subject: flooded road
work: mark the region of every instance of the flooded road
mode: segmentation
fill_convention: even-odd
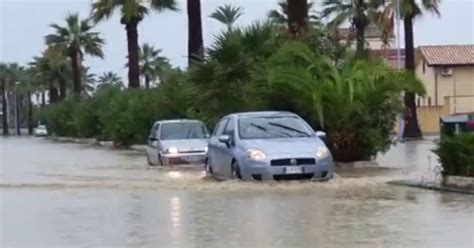
[[[437,177],[436,158],[429,150],[433,148],[433,142],[428,140],[401,144],[377,160],[391,170],[361,172],[354,177],[338,177],[326,183],[298,182],[276,183],[247,183],[235,181],[219,182],[205,178],[200,168],[173,169],[147,167],[144,156],[135,151],[119,151],[88,145],[61,143],[27,137],[21,138],[0,138],[0,247],[224,247],[281,247],[474,247],[474,198],[469,195],[446,193],[387,185],[388,180],[411,178],[434,181]]]

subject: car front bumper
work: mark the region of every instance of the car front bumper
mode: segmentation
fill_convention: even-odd
[[[270,161],[255,161],[247,159],[239,164],[240,164],[241,175],[243,180],[255,181],[266,180],[283,180],[304,179],[308,179],[318,181],[323,181],[331,179],[334,171],[332,157],[327,157],[320,160],[316,160],[316,164],[302,165],[295,165],[273,166],[270,165]],[[299,167],[300,172],[294,173],[288,167]]]
[[[160,154],[160,159],[162,164],[165,165],[170,165],[189,164],[198,164],[200,165],[204,163],[206,157],[206,153],[204,152],[200,152],[198,153],[187,153],[167,154]]]

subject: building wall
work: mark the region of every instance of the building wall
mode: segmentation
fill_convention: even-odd
[[[373,50],[382,49],[384,45],[382,39],[380,38],[366,38],[366,42],[368,43],[368,48],[372,49]],[[395,45],[394,39],[390,39],[388,43],[387,49],[395,49],[396,47],[396,43]]]
[[[442,76],[440,73],[441,67],[431,67],[425,64],[421,59],[416,68],[416,74],[425,87],[427,94],[424,98],[419,98],[418,101],[421,106],[436,105],[442,105],[445,97],[452,97],[451,102],[451,110],[454,112],[463,112],[474,111],[474,66],[467,66],[451,67],[454,73],[450,76]],[[436,93],[436,85],[438,86]]]

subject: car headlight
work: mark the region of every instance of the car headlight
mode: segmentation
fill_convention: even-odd
[[[263,151],[256,149],[249,149],[247,152],[248,155],[250,159],[258,161],[266,159],[266,155]]]
[[[205,146],[204,151],[204,152],[208,152],[208,146]]]
[[[320,159],[327,157],[329,155],[329,151],[327,147],[325,146],[319,146],[316,151],[316,156],[319,160]]]
[[[177,154],[179,152],[178,148],[174,147],[169,147],[171,148],[166,149],[166,153],[171,154]]]

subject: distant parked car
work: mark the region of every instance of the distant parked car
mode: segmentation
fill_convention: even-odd
[[[34,130],[34,135],[38,137],[43,136],[47,136],[48,134],[48,133],[47,129],[45,125],[38,125]]]
[[[154,124],[150,132],[146,154],[149,165],[162,165],[185,164],[203,164],[204,160],[206,156],[209,133],[207,128],[201,121],[195,120],[165,120],[163,121],[159,121]]]
[[[333,160],[330,152],[319,136],[324,136],[324,132],[316,132],[298,115],[288,112],[250,112],[233,114],[226,116],[219,121],[210,139],[205,168],[208,173],[219,179],[228,179],[237,178],[245,180],[280,180],[303,179],[328,180],[333,177]]]

